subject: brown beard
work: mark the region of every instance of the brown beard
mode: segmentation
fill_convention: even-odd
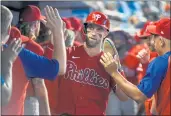
[[[98,41],[97,39],[96,41],[93,45],[91,42],[91,40],[90,42],[87,36],[85,40],[85,41],[88,48],[93,48],[97,46],[99,43],[100,45],[100,40]]]

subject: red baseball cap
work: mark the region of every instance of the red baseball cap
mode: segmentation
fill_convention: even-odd
[[[9,39],[7,43],[11,42],[14,38],[19,39],[20,38],[21,39],[23,43],[28,41],[29,39],[29,38],[23,35],[21,35],[21,33],[18,28],[14,27],[11,27],[10,35]]]
[[[99,25],[107,29],[108,31],[110,28],[110,22],[108,17],[104,14],[100,12],[97,11],[93,11],[95,12],[91,12],[87,17],[85,25],[87,23],[91,23]]]
[[[70,16],[69,21],[72,22],[71,24],[73,28],[74,31],[81,31],[82,27],[82,23],[80,19],[76,17],[71,17]]]
[[[42,15],[39,8],[37,6],[31,5],[29,5],[25,7],[21,12],[19,18],[20,21],[25,22],[30,22],[38,20],[42,20],[45,19],[45,16]]]
[[[62,19],[66,24],[66,28],[69,29],[73,30],[74,29],[71,24],[70,20],[67,18],[62,18]]]
[[[170,40],[171,39],[170,34],[170,26],[171,26],[170,22],[170,18],[163,18],[158,21],[153,25],[149,25],[147,28],[150,33],[162,36],[163,37]]]
[[[145,37],[147,37],[151,35],[151,33],[147,30],[147,26],[150,25],[155,24],[153,22],[147,21],[144,25],[144,26],[137,34],[137,36],[141,39]]]

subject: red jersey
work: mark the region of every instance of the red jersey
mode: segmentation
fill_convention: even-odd
[[[80,42],[76,41],[74,41],[73,46],[80,46],[82,44]]]
[[[57,114],[61,114],[66,113],[74,115],[104,115],[105,113],[108,98],[112,85],[114,85],[113,80],[104,69],[100,62],[100,58],[103,53],[100,53],[99,55],[92,57],[90,57],[87,53],[84,48],[84,46],[80,46],[78,47],[72,47],[67,50],[67,70],[65,75],[63,76],[58,77],[54,82],[46,81],[49,97],[49,101],[51,109]]]
[[[7,105],[7,106],[2,107],[2,115],[24,115],[24,103],[26,96],[26,91],[29,84],[29,82],[25,74],[24,69],[21,62],[19,58],[17,58],[13,65],[12,72],[12,79],[13,77],[12,82],[13,80],[12,85],[13,83],[12,88],[12,95],[10,101]],[[30,49],[34,52],[40,55],[44,54],[43,53],[43,52],[40,46],[36,44],[33,40],[30,40],[24,43],[26,44],[25,48]]]
[[[43,47],[44,51],[44,56],[50,59],[52,59],[53,51],[53,45],[51,43],[48,43],[40,45]]]

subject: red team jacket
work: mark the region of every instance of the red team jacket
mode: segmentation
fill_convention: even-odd
[[[85,51],[83,46],[72,47],[67,50],[67,70],[65,75],[63,76],[58,77],[55,81],[51,82],[49,81],[45,81],[47,89],[48,89],[49,103],[52,111],[56,113],[57,114],[61,114],[66,113],[74,115],[104,115],[105,113],[106,107],[108,100],[108,96],[114,84],[113,79],[106,72],[103,67],[100,63],[100,58],[103,53],[93,57],[90,57]]]

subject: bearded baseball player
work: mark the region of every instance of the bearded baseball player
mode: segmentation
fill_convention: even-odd
[[[107,74],[100,62],[100,58],[103,53],[101,47],[103,43],[104,38],[108,35],[110,24],[109,19],[105,15],[100,12],[91,12],[88,16],[84,25],[85,34],[86,38],[84,45],[73,47],[67,49],[67,70],[65,75],[59,77],[47,87],[48,91],[50,103],[52,114],[56,114],[60,115],[62,114],[77,115],[105,115],[105,112],[108,100],[108,97],[111,90],[113,90],[121,101],[127,100],[127,96],[121,91],[110,76],[111,75]]]

